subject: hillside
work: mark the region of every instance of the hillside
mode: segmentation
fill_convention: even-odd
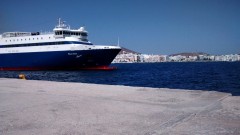
[[[188,53],[190,52],[186,52],[182,53],[172,54],[169,56],[175,56],[179,55],[184,56],[194,56],[205,55],[209,55],[209,54],[202,52],[196,52]]]
[[[123,49],[118,53],[121,54],[131,53],[134,54],[141,54],[139,53],[134,51],[123,47],[120,47]]]

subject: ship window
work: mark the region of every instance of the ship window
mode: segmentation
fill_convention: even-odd
[[[22,42],[22,39],[21,40]]]
[[[30,41],[30,38],[29,39]]]
[[[38,38],[37,39],[38,41]]]
[[[43,39],[43,37],[40,38]]]
[[[50,37],[49,38],[50,40]]]
[[[7,40],[4,41],[7,42]]]
[[[34,38],[33,39],[34,41]]]
[[[62,31],[60,31],[60,35],[62,35]]]
[[[81,36],[87,36],[87,33],[81,33]]]
[[[25,40],[26,42],[26,39]]]
[[[11,43],[11,40],[10,41]]]
[[[18,42],[18,39],[17,40]]]

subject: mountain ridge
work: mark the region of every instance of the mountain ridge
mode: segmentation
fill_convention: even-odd
[[[120,47],[123,49],[118,53],[121,54],[131,53],[134,54],[141,54],[141,53],[128,49],[124,47]]]
[[[203,52],[183,52],[181,53],[171,54],[168,56],[175,56],[179,55],[184,56],[193,56],[206,55],[210,55],[210,54]],[[129,53],[136,54],[143,54],[138,52],[137,52],[127,48],[123,47],[120,47],[123,49],[118,53],[121,54],[125,54]]]
[[[206,55],[210,55],[208,53],[202,52],[182,52],[184,53],[179,53],[168,55],[171,56],[175,56],[179,55],[184,56],[193,56]]]

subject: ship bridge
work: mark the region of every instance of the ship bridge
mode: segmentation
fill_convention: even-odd
[[[59,18],[58,25],[53,29],[55,37],[56,38],[74,37],[75,37],[81,40],[82,41],[88,41],[87,36],[88,36],[88,32],[86,31],[84,27],[80,27],[79,29],[70,29],[70,26],[65,24],[66,23]]]

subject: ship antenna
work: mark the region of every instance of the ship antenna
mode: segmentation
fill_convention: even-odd
[[[118,47],[119,45],[120,40],[119,42],[119,36],[118,39]]]
[[[59,23],[59,26],[61,26],[61,18],[58,19]]]

